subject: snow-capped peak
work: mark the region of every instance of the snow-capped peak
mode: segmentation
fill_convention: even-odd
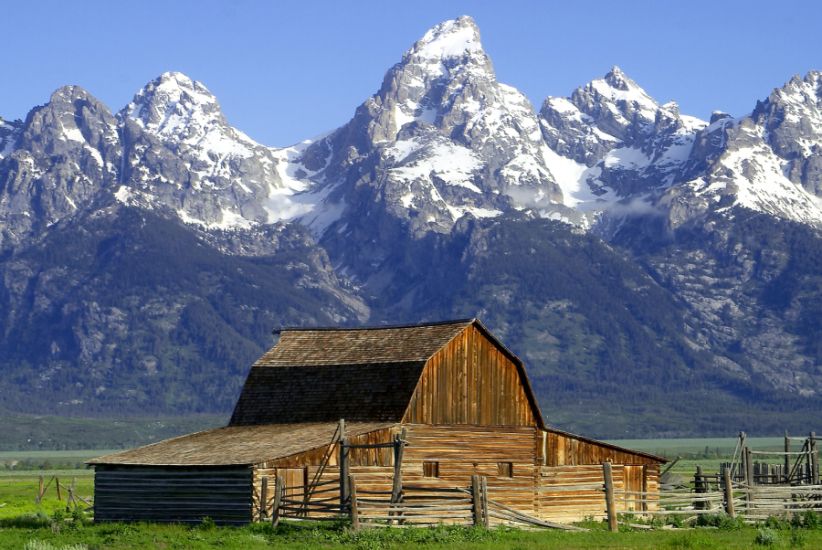
[[[126,116],[145,129],[164,136],[173,135],[192,124],[202,125],[211,122],[225,123],[219,105],[216,99],[203,84],[179,72],[166,72],[142,88],[124,110]]]
[[[468,16],[462,16],[456,19],[443,22],[430,29],[408,54],[430,59],[443,59],[457,57],[461,57],[467,53],[482,52],[479,30],[472,18]]]
[[[652,122],[660,105],[642,88],[625,74],[619,67],[615,66],[602,78],[594,80],[586,86],[586,89],[593,91],[606,101],[617,104],[622,112],[628,109],[636,111],[638,115]]]

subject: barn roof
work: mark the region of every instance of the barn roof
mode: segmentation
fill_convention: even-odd
[[[291,328],[281,330],[279,342],[253,365],[231,419],[230,425],[248,425],[265,423],[325,422],[343,418],[354,421],[401,421],[427,360],[470,325],[482,325],[475,319],[460,320],[428,324],[361,328]],[[505,353],[514,356],[494,339]]]
[[[424,362],[472,323],[473,318],[446,322],[412,325],[357,328],[290,328],[280,330],[280,341],[256,362],[254,366],[305,366]]]
[[[338,426],[337,422],[320,423],[278,424],[247,426],[231,426],[199,432],[162,441],[149,445],[100,457],[87,462],[92,465],[141,465],[164,466],[212,466],[251,465],[286,457],[329,444]],[[354,436],[391,426],[393,423],[376,423],[346,422],[346,435]]]

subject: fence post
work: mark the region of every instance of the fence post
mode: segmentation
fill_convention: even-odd
[[[483,522],[483,527],[488,528],[490,524],[490,520],[488,512],[488,496],[487,479],[484,475],[481,479],[481,507]]]
[[[750,448],[746,446],[744,449],[745,469],[745,482],[747,486],[746,501],[746,509],[750,511],[753,507],[753,502],[754,496],[753,487],[755,483],[753,471],[752,457]]]
[[[744,449],[745,469],[745,480],[747,485],[751,486],[755,485],[754,466],[752,459],[752,454],[750,448],[746,446]]]
[[[264,476],[261,480],[260,503],[259,520],[262,521],[267,517],[268,485],[268,478]]]
[[[44,490],[44,478],[41,474],[39,477],[38,485],[38,489],[37,496],[35,500],[35,503],[39,504],[41,502]]]
[[[732,518],[735,518],[735,513],[733,497],[733,487],[729,469],[727,467],[723,472],[725,506],[725,510],[728,516]]]
[[[785,430],[784,441],[784,450],[785,454],[783,463],[784,469],[784,482],[787,483],[789,482],[790,460],[790,455],[788,454],[790,451],[790,438],[787,430]]]
[[[284,478],[280,475],[276,475],[275,479],[274,500],[272,512],[272,524],[275,528],[278,525],[280,517],[280,508],[283,495]]]
[[[603,463],[603,469],[606,505],[606,510],[610,532],[618,532],[618,528],[617,515],[615,505],[614,490],[612,472],[612,466],[610,462],[607,461]]]
[[[360,529],[357,497],[356,482],[354,476],[349,476],[348,482],[350,494],[350,516],[352,527],[352,529],[356,531]]]
[[[482,522],[482,518],[480,488],[480,481],[478,475],[474,474],[471,478],[471,488],[473,511],[473,522],[474,526],[480,526]]]
[[[348,441],[345,435],[345,424],[344,419],[340,419],[339,424],[339,459],[340,481],[340,513],[345,515],[348,501],[349,462],[349,452]]]
[[[62,501],[62,497],[61,488],[59,480],[59,478],[55,476],[54,480],[55,480],[56,489],[58,501]]]
[[[696,495],[702,494],[706,492],[705,484],[702,467],[698,465],[696,468],[696,472],[694,476],[694,491]],[[706,501],[699,499],[694,501],[694,510],[703,510],[708,508]]]
[[[810,432],[809,436],[810,446],[811,470],[811,485],[819,485],[820,481],[819,460],[819,456],[815,434],[815,432]]]
[[[406,430],[404,427],[399,435],[395,435],[393,451],[394,457],[394,473],[391,497],[391,504],[395,504],[401,501],[402,485],[402,465],[404,452],[404,448],[406,436]],[[391,510],[389,516],[395,515]],[[398,513],[397,515],[403,515]]]

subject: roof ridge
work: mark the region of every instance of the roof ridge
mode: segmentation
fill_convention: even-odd
[[[465,319],[448,320],[410,324],[376,325],[345,327],[334,326],[316,327],[282,327],[278,329],[273,329],[272,334],[278,334],[287,331],[292,332],[315,331],[337,331],[341,332],[352,331],[375,330],[414,328],[420,328],[446,325],[469,324],[478,320],[475,318],[463,318]]]

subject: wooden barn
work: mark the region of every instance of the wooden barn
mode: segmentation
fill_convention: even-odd
[[[415,486],[457,491],[470,486],[474,475],[485,476],[489,494],[504,506],[533,518],[567,523],[588,516],[603,517],[603,462],[610,462],[614,484],[629,498],[632,491],[656,492],[662,458],[629,450],[548,427],[544,421],[522,363],[476,319],[421,325],[350,329],[289,329],[281,331],[279,342],[252,366],[228,426],[184,436],[95,459],[95,521],[137,520],[199,523],[204,516],[223,524],[242,524],[270,516],[276,480],[280,478],[279,499],[302,517],[322,516],[345,507],[352,487],[345,481],[350,473],[361,493],[393,495]],[[646,510],[647,500],[638,503],[622,502],[629,509]]]

